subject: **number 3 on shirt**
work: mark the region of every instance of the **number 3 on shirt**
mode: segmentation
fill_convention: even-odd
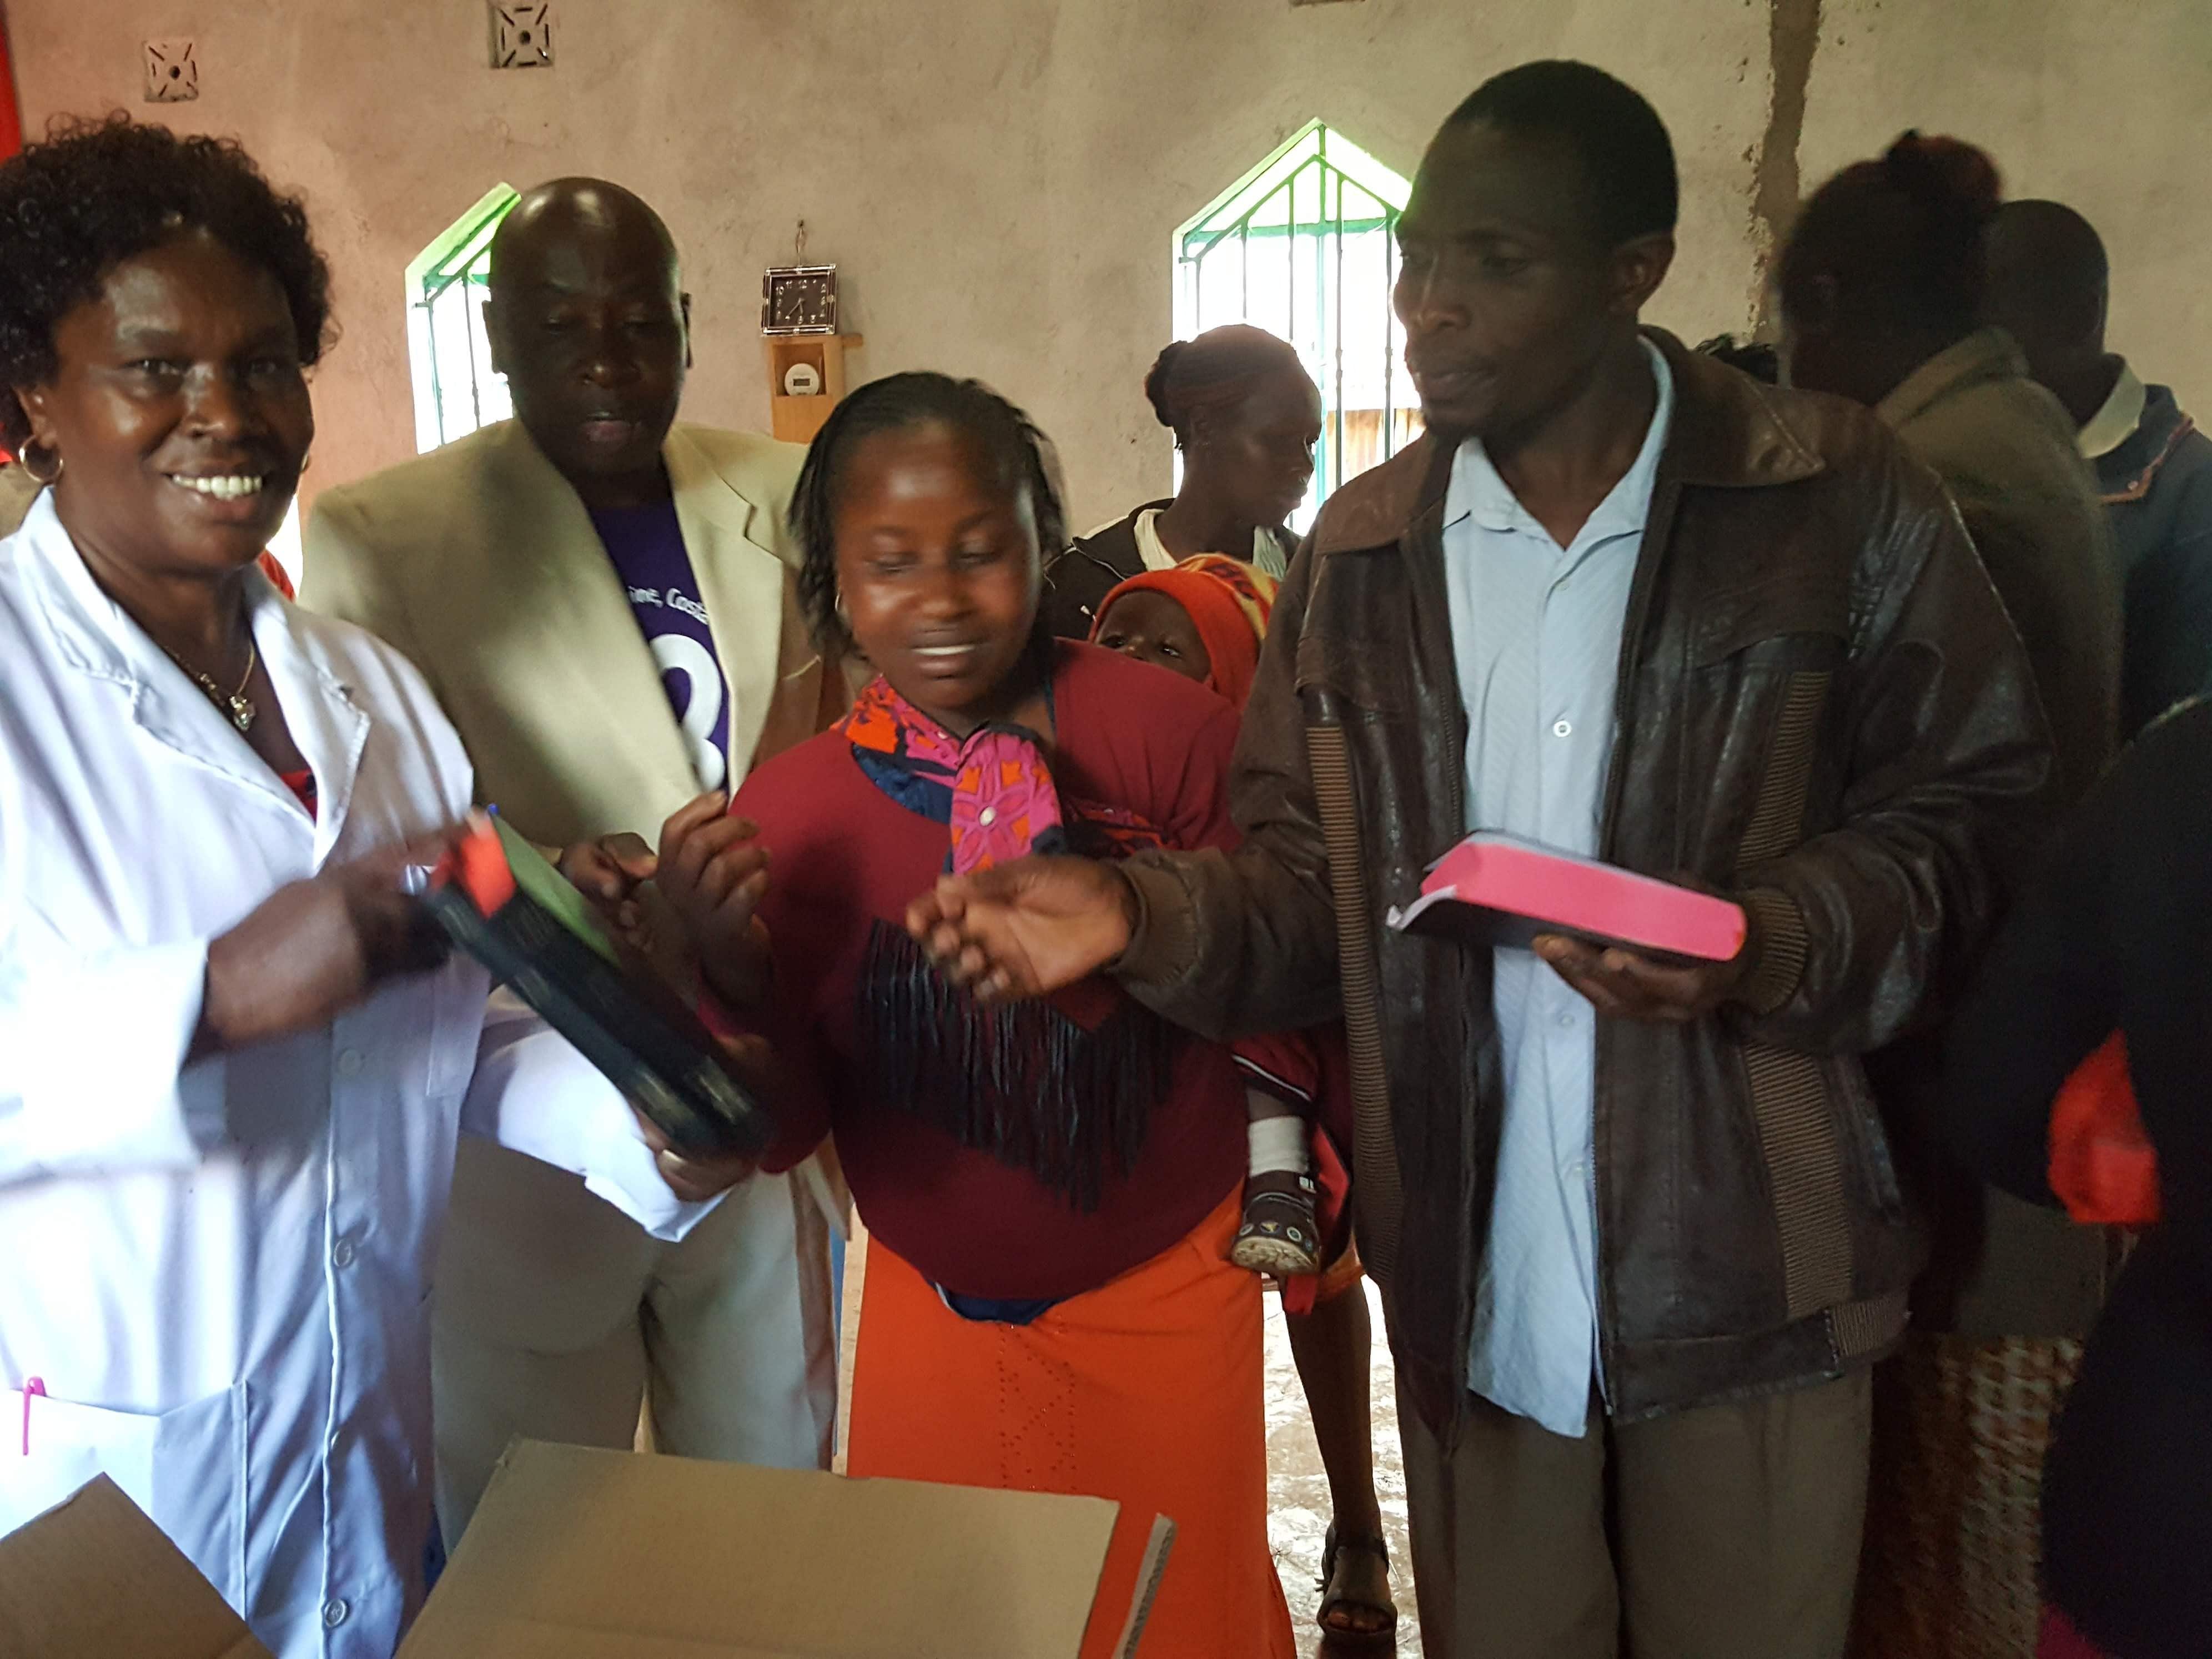
[[[722,787],[727,777],[727,760],[713,739],[722,711],[723,684],[719,667],[706,647],[690,636],[672,633],[658,635],[651,641],[652,652],[666,683],[668,677],[681,673],[686,683],[683,690],[669,684],[671,702],[679,711],[679,721],[702,790],[712,790]]]

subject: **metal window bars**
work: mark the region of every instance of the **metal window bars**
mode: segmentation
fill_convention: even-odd
[[[520,196],[504,182],[494,187],[435,239],[408,267],[405,276],[410,352],[418,453],[428,452],[513,413],[505,379],[493,368],[481,311],[489,282],[489,248],[495,232]]]
[[[1391,456],[1420,433],[1420,418],[1400,370],[1404,341],[1391,301],[1399,262],[1395,229],[1409,191],[1407,181],[1320,120],[1310,121],[1176,234],[1173,248],[1176,330],[1181,338],[1235,321],[1267,328],[1295,346],[1322,393],[1323,428],[1312,492],[1291,523],[1302,532],[1334,488]]]

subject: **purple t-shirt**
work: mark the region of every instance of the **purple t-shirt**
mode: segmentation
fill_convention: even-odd
[[[729,697],[698,584],[684,544],[673,501],[646,507],[591,512],[592,519],[659,669],[672,711],[683,730],[702,791],[722,787],[728,781]]]

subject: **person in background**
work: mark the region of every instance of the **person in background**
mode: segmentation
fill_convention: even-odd
[[[1077,539],[1047,567],[1044,613],[1054,635],[1078,641],[1091,638],[1099,603],[1110,587],[1143,571],[1164,569],[1198,553],[1216,553],[1248,563],[1273,580],[1284,576],[1297,539],[1284,526],[1304,500],[1314,473],[1314,448],[1322,431],[1320,394],[1292,346],[1265,330],[1234,324],[1164,348],[1146,380],[1145,392],[1160,423],[1171,428],[1183,460],[1183,481],[1175,498],[1139,507],[1122,520]]]
[[[1336,1253],[1289,1263],[1232,1252],[1232,1261],[1282,1277],[1285,1324],[1330,1488],[1333,1514],[1324,1543],[1318,1623],[1333,1634],[1370,1638],[1395,1630],[1397,1614],[1389,1583],[1389,1553],[1374,1482],[1370,1382],[1372,1335],[1362,1272],[1352,1240],[1326,1238],[1306,1197],[1301,1223]],[[1166,570],[1133,575],[1110,591],[1100,608],[1093,642],[1206,685],[1242,710],[1251,687],[1277,585],[1243,562],[1202,554]],[[1312,1181],[1291,1182],[1308,1169],[1307,1136],[1328,1131],[1307,1123],[1279,1093],[1248,1089],[1252,1146],[1239,1243],[1273,1243],[1281,1236],[1265,1228],[1272,1210],[1313,1188]],[[1341,1032],[1330,1027],[1319,1075],[1342,1082]],[[1328,1153],[1333,1168],[1348,1167],[1349,1143]]]
[[[673,1238],[700,1213],[673,1198],[622,1097],[569,1045],[513,1007],[488,1024],[485,973],[452,958],[407,882],[440,856],[471,796],[468,758],[416,672],[364,632],[282,602],[254,567],[291,501],[315,426],[306,376],[330,342],[329,275],[299,201],[276,193],[236,144],[116,120],[64,125],[0,167],[0,437],[48,484],[0,549],[0,1534],[108,1473],[281,1659],[389,1659],[421,1601],[431,1518],[430,1341],[421,1314],[459,1128],[495,1135],[593,1178],[641,1226]]]
[[[2143,383],[2124,357],[2106,349],[2110,281],[2106,251],[2094,228],[2075,210],[2054,202],[2027,200],[2005,204],[1993,223],[1989,246],[1989,315],[2020,343],[2033,376],[2057,397],[2077,428],[2077,447],[2093,465],[2115,538],[2125,594],[2119,736],[2125,741],[2176,702],[2212,690],[2212,442],[2180,409],[2171,386]]]
[[[2119,586],[2110,531],[2069,420],[2003,331],[1982,324],[1986,239],[2000,198],[1996,170],[1981,152],[1957,141],[1906,133],[1880,159],[1848,167],[1814,193],[1778,263],[1784,371],[1790,384],[1867,404],[1945,483],[2021,635],[2052,732],[2055,767],[2039,810],[2006,848],[1996,873],[2004,887],[2018,883],[2050,827],[2099,777],[2118,744],[2121,635]],[[1934,1231],[1930,1263],[1917,1290],[1913,1334],[1897,1364],[1883,1370],[1857,1643],[1869,1656],[1911,1652],[1936,1659],[2019,1654],[2033,1640],[2035,1519],[2032,1473],[2048,1429],[2047,1402],[2068,1376],[2102,1297],[2106,1243],[2100,1234],[1984,1188],[1945,1154],[1932,1129],[1942,1106],[1939,1000],[1909,1040],[1874,1057],[1869,1069]]]
[[[2042,1479],[2042,1582],[2055,1608],[2044,1629],[2042,1659],[2202,1659],[2212,1628],[2212,1117],[2203,1104],[2212,1060],[2212,705],[2198,702],[2153,723],[2082,805],[1998,939],[1952,1027],[1942,1103],[1951,1139],[1972,1165],[2021,1198],[2051,1203],[2052,1098],[2085,1056],[2119,1030],[2142,1129],[2155,1154],[2160,1218],[2143,1234],[2117,1278],[2059,1419]]]
[[[1936,481],[1863,409],[1763,386],[1637,324],[1671,263],[1679,188],[1665,125],[1635,91],[1588,64],[1547,61],[1506,70],[1461,105],[1423,157],[1402,221],[1397,302],[1426,435],[1333,495],[1277,600],[1230,786],[1242,847],[1106,865],[1044,856],[949,880],[910,909],[909,928],[950,977],[1007,1000],[1106,969],[1138,1000],[1207,1035],[1346,1021],[1356,1125],[1354,1198],[1361,1257],[1382,1288],[1397,1374],[1424,1652],[1455,1659],[1835,1659],[1849,1624],[1867,1465],[1870,1364],[1903,1334],[1914,1238],[1856,1057],[1901,1032],[1988,918],[1990,842],[2045,786],[2049,745],[2019,640]],[[1502,830],[1727,893],[1747,912],[1747,943],[1731,961],[1690,965],[1546,935],[1530,951],[1449,946],[1389,928],[1430,864],[1475,830]]]
[[[2110,532],[2068,415],[2032,378],[2019,347],[1983,320],[1987,234],[2001,199],[1997,171],[1983,153],[1956,140],[1905,133],[1881,158],[1845,167],[1808,201],[1778,261],[1784,373],[1792,386],[1838,394],[1869,406],[1943,481],[2028,650],[2052,732],[2056,763],[2049,805],[2055,818],[2087,791],[2114,753],[2118,726],[2121,602]]]
[[[1159,1515],[1177,1529],[1142,1644],[1150,1659],[1288,1659],[1293,1642],[1267,1540],[1260,1282],[1226,1259],[1237,1224],[1245,1136],[1243,1075],[1222,1045],[1190,1041],[1101,981],[1044,1006],[986,1009],[943,980],[903,931],[905,907],[939,877],[1060,845],[1110,860],[1146,846],[1218,844],[1231,837],[1223,787],[1237,715],[1217,695],[1085,644],[1054,641],[1040,624],[1041,549],[1065,545],[1043,440],[1021,412],[976,382],[906,373],[853,392],[815,439],[793,503],[808,605],[825,651],[856,650],[879,672],[836,729],[759,768],[724,813],[702,802],[663,830],[659,880],[688,927],[710,991],[708,1009],[772,1044],[781,1078],[765,1095],[786,1131],[768,1164],[787,1162],[832,1128],[870,1239],[848,1431],[852,1474],[1106,1496],[1121,1504],[1084,1659],[1113,1654]]]
[[[1779,378],[1778,352],[1773,344],[1758,341],[1741,341],[1732,334],[1722,334],[1701,343],[1695,349],[1768,385],[1777,384]]]
[[[818,731],[844,704],[844,679],[814,651],[799,609],[784,514],[803,451],[760,436],[677,423],[690,354],[689,312],[671,233],[653,210],[617,185],[571,178],[524,195],[494,237],[486,320],[494,365],[507,377],[516,416],[373,478],[324,492],[306,528],[305,602],[380,634],[419,667],[474,758],[478,796],[540,845],[564,847],[653,827],[686,800],[735,787],[751,764]],[[789,1468],[825,1465],[834,1424],[836,1381],[828,1237],[818,1170],[749,1183],[678,1248],[667,1248],[558,1170],[472,1144],[459,1161],[434,1304],[441,1516],[448,1546],[457,1542],[499,1456],[514,1435],[607,1447],[631,1446],[646,1402],[655,1445],[668,1452]],[[649,872],[642,842],[623,855]]]

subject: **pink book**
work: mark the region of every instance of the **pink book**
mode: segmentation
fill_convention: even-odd
[[[1584,857],[1560,853],[1513,836],[1480,831],[1464,839],[1431,869],[1418,900],[1402,910],[1394,906],[1386,921],[1395,929],[1480,944],[1526,945],[1540,933],[1553,933],[1667,955],[1716,961],[1733,959],[1744,944],[1747,925],[1741,908],[1729,901]]]

